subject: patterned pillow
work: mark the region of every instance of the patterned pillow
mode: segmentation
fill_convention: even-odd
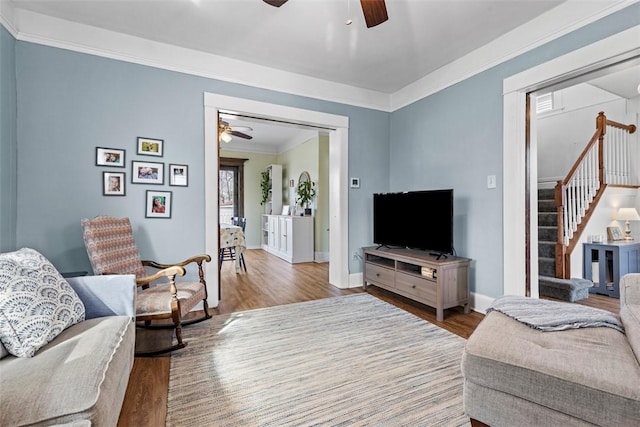
[[[14,252],[0,254],[0,339],[9,353],[19,357],[32,357],[37,350],[52,340],[67,327],[84,320],[85,312],[84,305],[75,292],[46,258],[33,249],[24,248]]]

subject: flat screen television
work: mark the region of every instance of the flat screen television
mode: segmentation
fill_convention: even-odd
[[[375,193],[373,199],[373,222],[374,226],[373,235],[374,243],[383,246],[408,248],[426,250],[441,254],[453,254],[453,189],[393,193]]]

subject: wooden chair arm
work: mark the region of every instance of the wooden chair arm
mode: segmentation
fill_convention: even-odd
[[[200,264],[203,262],[211,262],[211,256],[207,254],[203,254],[201,255],[193,256],[184,261],[178,263],[170,264],[166,264],[160,263],[150,260],[143,260],[142,262],[143,266],[155,268],[160,269],[166,269],[175,266],[184,267],[189,264],[194,262]]]
[[[162,277],[169,277],[171,282],[175,281],[175,276],[184,276],[185,272],[184,268],[180,266],[171,266],[161,270],[152,275],[136,279],[136,284],[139,286],[147,285],[156,280]]]

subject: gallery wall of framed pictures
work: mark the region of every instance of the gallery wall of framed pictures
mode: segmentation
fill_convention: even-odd
[[[143,159],[137,158],[130,161],[131,184],[144,185],[164,186],[165,182],[174,187],[188,187],[188,180],[189,166],[186,164],[168,163],[167,181],[165,181],[165,163],[157,161],[147,161]],[[173,203],[173,191],[166,191],[146,190],[144,203],[145,213],[145,218],[166,218],[170,220]],[[101,172],[102,196],[119,196],[126,197],[126,172],[121,169],[115,169]],[[119,148],[95,147],[95,165],[100,167],[117,168],[126,168],[126,150]],[[147,137],[136,137],[136,156],[164,157],[165,140]]]

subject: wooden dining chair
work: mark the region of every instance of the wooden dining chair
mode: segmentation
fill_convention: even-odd
[[[203,263],[212,261],[208,254],[194,256],[184,261],[173,264],[164,264],[147,260],[141,260],[134,238],[131,224],[128,218],[116,218],[108,216],[99,216],[93,219],[82,219],[83,239],[94,274],[135,274],[138,288],[136,295],[136,320],[139,326],[154,328],[175,328],[176,343],[164,348],[136,353],[136,356],[149,356],[173,351],[187,346],[182,337],[182,326],[199,322],[211,318],[208,310],[206,282],[204,275]],[[197,265],[199,281],[191,282],[176,282],[176,276],[184,276],[186,266],[191,264]],[[202,300],[204,312],[203,316],[186,321],[182,320],[186,314],[196,306]],[[149,275],[145,267],[156,269],[155,274]],[[171,319],[171,323],[163,322],[151,324],[156,321],[161,321]]]

